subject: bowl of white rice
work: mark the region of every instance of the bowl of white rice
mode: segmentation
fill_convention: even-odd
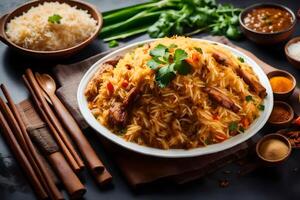
[[[93,41],[97,36],[102,26],[102,16],[94,6],[84,2],[72,0],[67,1],[59,0],[41,0],[37,1],[32,1],[19,7],[8,14],[4,15],[0,18],[0,39],[7,45],[28,55],[45,58],[52,58],[67,57],[75,54]]]

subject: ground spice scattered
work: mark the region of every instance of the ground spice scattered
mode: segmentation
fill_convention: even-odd
[[[219,187],[225,188],[229,186],[229,182],[226,178],[225,180],[219,180]]]

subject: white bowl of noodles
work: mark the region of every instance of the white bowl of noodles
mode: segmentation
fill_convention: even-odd
[[[233,48],[223,44],[199,39],[191,39],[195,41],[202,41],[217,45],[230,51],[234,56],[243,58],[245,63],[251,66],[252,70],[266,90],[267,96],[261,101],[264,106],[264,110],[260,112],[260,114],[250,125],[244,132],[229,138],[222,142],[189,149],[175,149],[177,148],[164,149],[156,148],[138,144],[133,142],[127,141],[114,133],[108,128],[100,123],[94,116],[89,107],[85,91],[89,83],[99,69],[100,66],[107,61],[114,59],[115,57],[122,56],[131,51],[141,46],[141,45],[154,42],[156,39],[152,40],[149,40],[132,44],[122,48],[104,57],[91,66],[82,79],[79,85],[77,95],[77,99],[80,111],[87,123],[95,130],[103,136],[113,142],[127,149],[143,154],[153,156],[171,158],[194,157],[218,152],[226,150],[244,142],[256,134],[266,123],[271,113],[273,106],[273,93],[268,78],[258,64],[246,55],[239,51]]]

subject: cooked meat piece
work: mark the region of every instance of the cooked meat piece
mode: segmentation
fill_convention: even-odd
[[[114,67],[118,64],[119,60],[123,57],[119,56],[117,56],[115,59],[106,61],[104,64],[108,64]]]
[[[115,102],[112,106],[109,111],[110,116],[109,117],[109,121],[111,124],[116,126],[123,127],[126,125],[127,115],[128,117],[128,112],[133,103],[138,99],[139,95],[139,90],[136,88],[138,87],[135,87],[131,89],[128,94],[124,101],[122,103],[118,102]]]
[[[222,65],[226,65],[226,58],[218,53],[212,53],[212,56],[216,61],[217,62]]]
[[[242,68],[237,68],[236,71],[239,76],[245,81],[245,83],[249,85],[251,91],[252,91],[256,94],[262,98],[265,98],[263,97],[267,96],[266,89],[257,81],[247,72],[241,69]]]
[[[127,96],[123,102],[123,105],[126,107],[130,107],[132,104],[133,103],[138,99],[140,95],[139,96],[139,91],[137,87],[132,88],[130,91],[129,91]]]
[[[87,96],[88,100],[94,99],[96,95],[97,96],[98,91],[98,87],[101,85],[99,83],[101,82],[100,75],[105,72],[113,69],[113,66],[108,64],[103,64],[100,68],[96,73],[90,82],[89,82],[85,91],[85,96]]]
[[[206,87],[202,90],[207,93],[208,93],[209,97],[217,103],[226,108],[233,111],[234,112],[238,112],[240,110],[238,106],[236,106],[234,102],[231,100],[225,95],[216,89],[212,87]]]
[[[109,122],[113,125],[122,127],[126,125],[127,115],[126,109],[123,105],[122,103],[117,102],[110,108],[109,113]]]

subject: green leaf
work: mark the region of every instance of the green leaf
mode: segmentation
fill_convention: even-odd
[[[177,72],[182,75],[188,75],[186,74],[190,73],[191,69],[190,63],[189,65],[185,60],[181,61],[179,63],[175,63],[175,66],[174,67]]]
[[[160,63],[156,62],[156,61],[152,59],[147,62],[147,66],[153,70],[155,70],[159,67]]]
[[[168,49],[169,47],[169,49],[179,47],[177,45],[173,43],[174,44],[169,45]]]
[[[163,88],[167,86],[175,77],[176,76],[174,72],[171,70],[170,70],[169,66],[163,66],[165,67],[161,67],[158,71],[156,75],[156,80],[159,86],[159,87]]]
[[[245,98],[247,102],[252,101],[253,101],[253,99],[251,95],[246,96]]]
[[[108,47],[109,45],[109,48],[117,47],[119,45],[118,41],[114,40],[112,40],[110,41]]]
[[[259,110],[262,111],[266,108],[265,107],[263,104],[259,104],[258,107]]]
[[[176,49],[174,54],[174,58],[175,62],[178,62],[183,60],[187,58],[188,56],[188,55],[184,50],[180,49]]]
[[[239,132],[240,132],[244,133],[245,129],[243,126],[239,126]]]
[[[229,127],[229,131],[236,131],[238,127],[238,123],[236,122],[232,122],[230,123],[228,129]]]
[[[243,63],[245,62],[244,58],[240,57],[238,57],[238,60]]]
[[[202,49],[198,47],[194,47],[195,50],[202,54],[203,54],[203,53]]]
[[[150,51],[150,55],[156,57],[162,57],[164,56],[166,51],[168,50],[167,47],[161,44],[158,45],[153,49]]]
[[[48,17],[48,22],[49,22],[53,24],[60,24],[61,22],[60,21],[62,18],[60,15],[56,14],[53,15]]]

